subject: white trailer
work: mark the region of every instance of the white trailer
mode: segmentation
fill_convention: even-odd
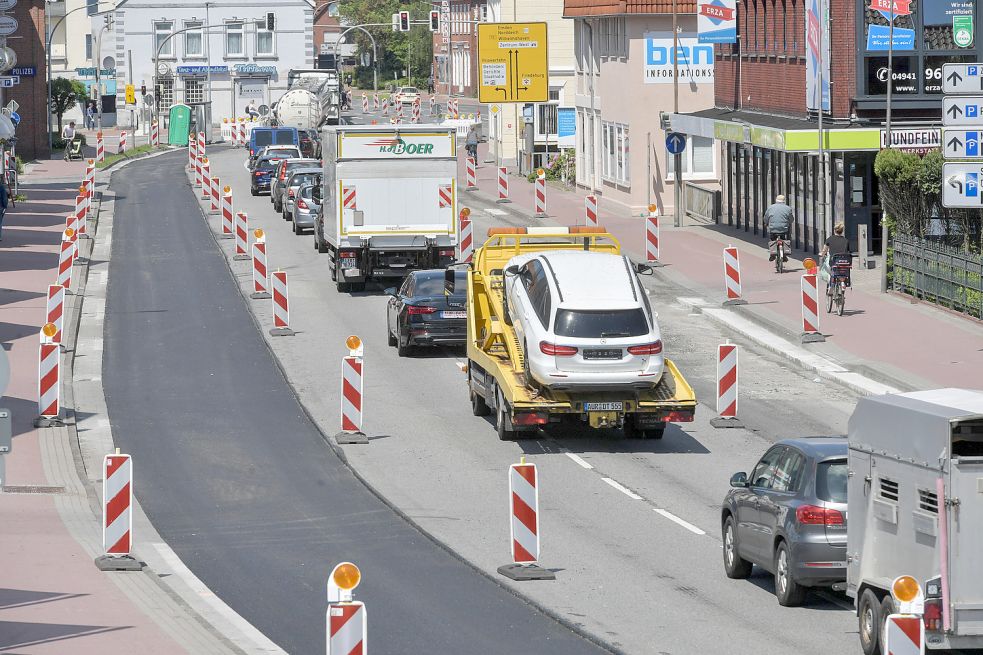
[[[366,281],[402,277],[412,270],[446,267],[455,261],[458,232],[456,188],[457,179],[456,136],[453,129],[431,125],[383,126],[339,126],[327,126],[322,130],[323,180],[322,214],[314,231],[323,235],[324,250],[329,253],[331,276],[339,291],[364,289]]]
[[[925,592],[926,648],[938,650],[983,648],[983,433],[983,391],[956,389],[935,390],[861,398],[849,422],[847,592],[854,599],[859,619],[861,645],[867,655],[881,652],[884,618],[895,609],[889,590],[892,581],[899,575],[913,575]]]
[[[277,124],[281,126],[292,127],[300,129],[314,129],[319,126],[321,115],[321,104],[317,95],[305,88],[295,88],[284,93],[276,103],[274,109],[274,114]]]

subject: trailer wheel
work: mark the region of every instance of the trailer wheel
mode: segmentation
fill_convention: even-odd
[[[497,398],[496,409],[496,426],[499,439],[503,441],[512,441],[516,440],[516,432],[512,429],[511,422],[508,416],[505,399],[502,396],[500,391],[496,389]]]
[[[859,634],[861,645],[864,655],[880,655],[884,617],[881,612],[882,604],[872,589],[868,588],[862,593],[858,607]]]

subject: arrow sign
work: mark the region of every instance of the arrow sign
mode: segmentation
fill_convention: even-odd
[[[943,142],[945,146],[945,159],[974,159],[983,160],[983,153],[980,149],[980,138],[983,133],[983,124],[970,130],[962,129],[946,129],[943,133]]]
[[[983,123],[980,113],[983,102],[983,97],[971,96],[945,96],[943,100],[943,126],[975,126]]]
[[[678,133],[669,133],[666,138],[666,148],[669,153],[675,155],[682,153],[685,149],[686,143],[686,139],[685,135]]]
[[[970,94],[983,92],[983,63],[967,63],[963,64],[943,64],[943,93],[948,94]]]
[[[945,182],[942,188],[943,196],[943,206],[947,208],[983,208],[983,196],[980,192],[980,182],[983,177],[983,166],[979,163],[948,163],[943,164],[943,178]]]

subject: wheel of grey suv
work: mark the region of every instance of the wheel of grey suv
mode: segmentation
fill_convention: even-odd
[[[801,605],[805,598],[807,589],[794,581],[793,577],[794,563],[787,542],[781,541],[775,555],[775,588],[778,601],[780,605],[788,607]]]
[[[882,612],[882,604],[873,590],[868,588],[862,593],[858,606],[859,633],[862,650],[865,655],[881,655],[881,643],[884,619]]]
[[[745,579],[750,576],[752,569],[752,563],[739,556],[738,549],[736,527],[736,523],[733,516],[728,516],[724,523],[722,532],[723,540],[723,558],[726,576],[732,579]]]

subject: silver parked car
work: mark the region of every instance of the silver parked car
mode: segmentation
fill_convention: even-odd
[[[290,173],[301,168],[310,168],[319,166],[318,160],[301,158],[289,158],[291,159],[281,160],[274,172],[271,182],[271,193],[270,198],[275,212],[282,212],[282,202],[284,194],[283,185]]]
[[[780,605],[787,606],[801,605],[809,587],[828,587],[845,582],[846,576],[847,517],[847,439],[831,437],[812,437],[784,440],[769,448],[752,470],[750,476],[743,472],[737,473],[730,480],[731,489],[724,500],[722,508],[723,559],[726,575],[731,578],[748,578],[754,564],[774,574],[776,595]]]
[[[299,187],[294,203],[294,209],[292,213],[293,227],[294,233],[300,235],[306,228],[315,229],[315,220],[320,209],[319,205],[313,198],[313,192],[316,185],[308,183]]]
[[[301,167],[288,172],[286,180],[279,187],[281,211],[282,219],[290,221],[293,210],[294,199],[300,186],[309,183],[313,183],[321,177],[322,172],[320,168],[306,167]]]

